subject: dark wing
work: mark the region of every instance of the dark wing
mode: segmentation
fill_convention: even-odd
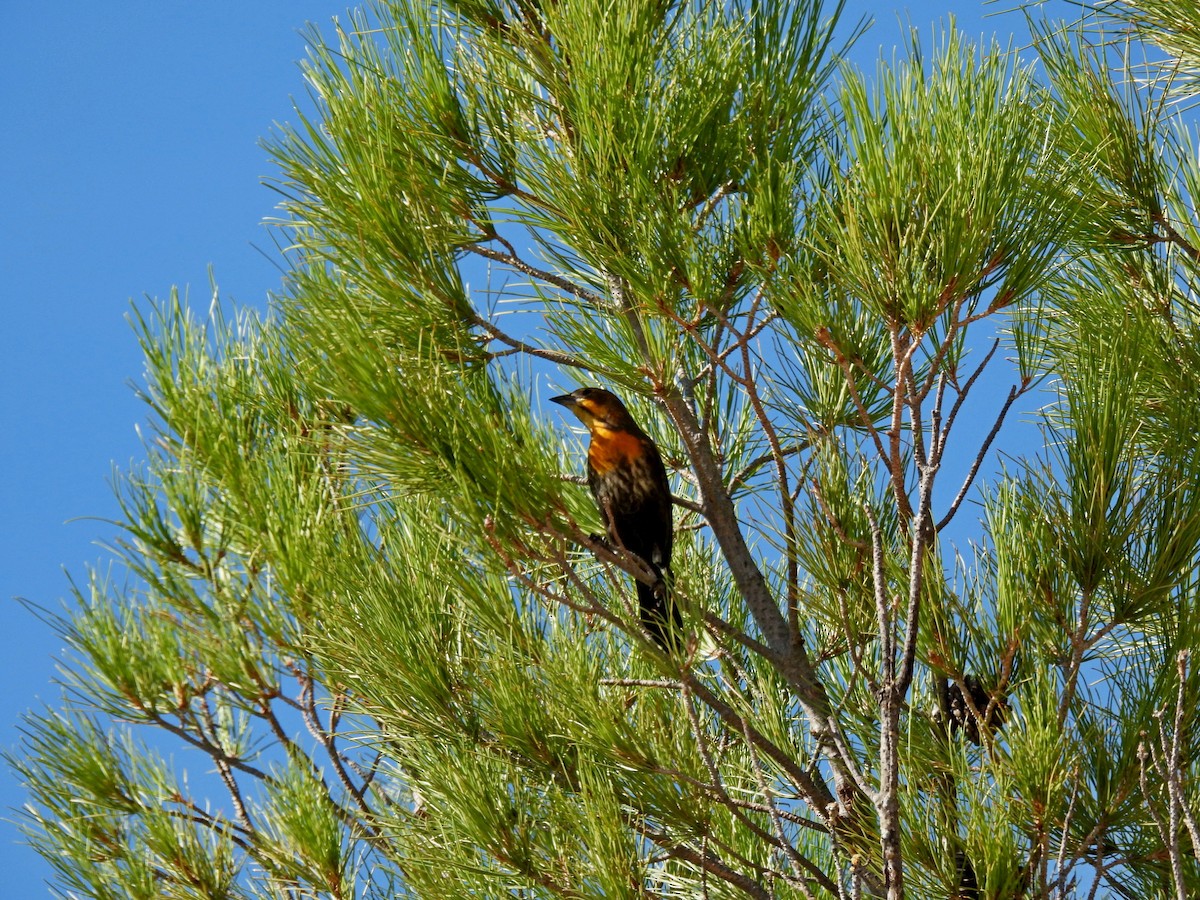
[[[642,452],[601,474],[589,465],[588,482],[611,540],[638,556],[658,570],[669,568],[673,541],[672,508],[668,478],[660,454],[652,442],[647,438],[642,441]]]
[[[673,526],[671,496],[665,467],[656,446],[647,436],[638,435],[638,452],[623,456],[620,464],[610,466],[601,472],[594,467],[589,453],[588,481],[611,541],[645,561],[659,577],[656,584],[635,583],[642,625],[668,654],[682,631],[681,617],[670,591],[670,566],[673,542]]]

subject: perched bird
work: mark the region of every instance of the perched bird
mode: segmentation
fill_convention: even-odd
[[[949,712],[949,725],[951,734],[961,730],[972,744],[980,745],[982,734],[993,733],[1004,727],[1009,711],[1008,699],[1003,695],[994,697],[976,676],[967,673],[961,682],[966,689],[966,694],[956,681],[946,681],[943,703]]]
[[[668,652],[682,629],[680,614],[670,595],[670,567],[673,539],[672,502],[666,470],[656,444],[640,429],[620,400],[607,390],[588,387],[550,399],[572,411],[588,427],[590,434],[586,477],[612,544],[639,557],[658,576],[654,586],[638,581],[636,586],[642,625],[662,648]]]

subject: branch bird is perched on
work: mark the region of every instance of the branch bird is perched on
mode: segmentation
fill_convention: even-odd
[[[636,587],[642,625],[662,648],[669,652],[682,629],[681,617],[669,591],[673,530],[671,495],[665,467],[656,444],[639,428],[621,401],[609,391],[590,387],[550,399],[572,411],[588,427],[590,434],[586,477],[612,544],[638,556],[657,576],[653,585],[638,581]]]

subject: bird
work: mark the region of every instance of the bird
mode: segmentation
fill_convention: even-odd
[[[945,682],[944,704],[949,714],[949,725],[951,735],[961,730],[972,744],[981,745],[983,735],[993,733],[1003,728],[1009,713],[1009,702],[1004,694],[995,695],[985,687],[980,679],[969,673],[963,677],[961,688],[957,681]]]
[[[641,623],[657,644],[669,654],[682,628],[680,613],[670,593],[673,522],[671,493],[664,463],[655,442],[638,426],[621,400],[607,389],[586,387],[549,399],[567,408],[588,427],[590,438],[587,459],[587,481],[606,529],[608,542],[639,557],[656,576],[654,585],[637,581],[636,587]]]

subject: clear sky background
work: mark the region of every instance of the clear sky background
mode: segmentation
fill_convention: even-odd
[[[6,3],[0,47],[0,93],[4,136],[0,146],[0,337],[0,555],[0,747],[15,747],[21,714],[58,700],[52,681],[62,647],[51,631],[14,598],[58,612],[69,593],[68,573],[82,581],[88,565],[107,566],[103,543],[114,539],[117,508],[108,484],[114,468],[127,469],[143,457],[136,429],[147,413],[131,387],[142,381],[142,360],[126,318],[131,302],[166,295],[177,284],[200,312],[210,305],[210,266],[226,300],[262,307],[281,281],[270,233],[260,222],[272,214],[277,196],[261,182],[275,173],[259,143],[276,122],[295,121],[294,102],[308,106],[298,62],[305,54],[304,26],[311,21],[328,33],[332,16],[345,17],[345,4],[318,0],[182,3],[123,0],[74,4]],[[933,24],[951,10],[968,36],[996,33],[1002,45],[1026,40],[1023,17],[992,4],[919,1],[903,6],[847,0],[846,21],[868,14],[879,20],[855,49],[854,60],[869,70],[882,49],[889,58],[907,22],[928,39]],[[25,797],[12,773],[0,766],[0,894],[7,898],[46,897],[50,868],[21,841],[14,819]]]

